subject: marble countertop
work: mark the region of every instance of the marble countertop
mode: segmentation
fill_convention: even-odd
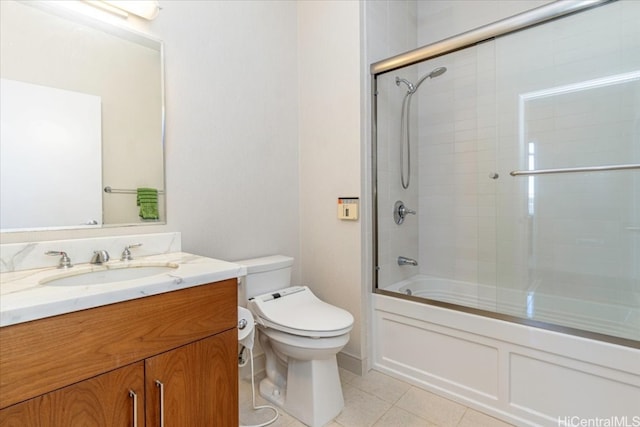
[[[102,265],[79,264],[69,269],[58,269],[54,267],[8,272],[0,274],[0,327],[6,326],[109,304],[191,287],[246,275],[246,267],[233,263],[181,252],[169,253],[138,258],[132,261],[110,261]],[[76,275],[81,272],[88,272],[102,270],[165,264],[177,266],[169,271],[151,276],[136,279],[111,282],[103,284],[55,286],[43,283],[54,278]]]

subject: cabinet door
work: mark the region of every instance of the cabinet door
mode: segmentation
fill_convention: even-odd
[[[63,388],[6,408],[0,411],[0,426],[5,427],[119,427],[144,426],[144,366],[142,361],[113,371]],[[134,422],[134,403],[137,407],[136,424]],[[136,394],[138,399],[130,394],[130,390]]]
[[[236,350],[237,346],[237,331],[233,329],[151,358],[145,360],[145,374],[147,427],[229,427],[238,425],[238,374]]]

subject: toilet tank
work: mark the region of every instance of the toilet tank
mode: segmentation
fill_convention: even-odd
[[[247,276],[241,279],[240,284],[240,292],[239,299],[241,303],[246,303],[247,300],[255,296],[285,288],[290,286],[291,278],[291,274],[294,258],[282,255],[275,255],[265,257],[236,261],[235,263],[243,265],[247,268]]]

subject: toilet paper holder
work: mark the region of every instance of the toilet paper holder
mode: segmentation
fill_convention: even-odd
[[[247,328],[248,321],[244,318],[240,318],[238,322],[238,329],[243,330],[246,326]]]
[[[253,348],[253,339],[255,324],[254,318],[251,312],[246,308],[238,306],[238,321],[237,325],[238,331],[238,341],[247,347]]]

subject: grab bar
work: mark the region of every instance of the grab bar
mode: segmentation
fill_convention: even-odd
[[[105,186],[107,187],[104,187],[104,192],[107,193],[111,193],[130,194],[137,194],[137,190],[129,189],[116,189],[109,186]],[[160,190],[158,190],[158,194],[164,194],[164,191]]]
[[[550,169],[530,170],[517,170],[509,172],[511,176],[530,175],[550,174],[561,173],[587,172],[598,171],[625,170],[640,169],[640,164],[622,164],[620,165],[613,165],[599,166],[568,168]]]

